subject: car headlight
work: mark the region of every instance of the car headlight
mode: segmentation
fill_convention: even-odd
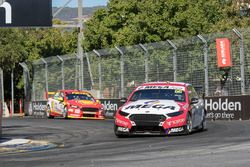
[[[119,114],[126,117],[127,116],[130,114],[122,111],[119,111]]]
[[[178,112],[168,113],[167,116],[169,117],[173,117],[178,116],[184,113],[184,111],[176,111]]]
[[[71,104],[71,108],[80,108],[78,106],[72,105]]]

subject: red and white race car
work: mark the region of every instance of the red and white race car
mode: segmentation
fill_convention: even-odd
[[[204,108],[204,103],[203,99],[199,99],[197,94],[195,90],[191,84],[175,82],[157,82],[155,83],[146,83],[136,88],[125,101],[124,105],[118,109],[115,116],[114,131],[117,137],[127,136],[133,134],[165,134],[180,133],[189,134],[195,129],[199,129],[203,130],[206,129],[206,112]]]
[[[47,117],[50,118],[58,117],[71,118],[77,118],[96,119],[104,119],[104,114],[103,105],[97,100],[88,92],[87,91],[71,90],[60,90],[55,93],[54,97],[48,99],[47,108]]]

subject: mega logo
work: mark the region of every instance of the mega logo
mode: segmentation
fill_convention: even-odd
[[[175,110],[175,106],[169,106],[162,104],[152,104],[154,105],[146,104],[139,104],[137,105],[132,105],[125,107],[125,110],[132,109],[148,108],[161,109],[166,109]]]
[[[205,102],[205,104],[206,110],[211,111],[241,111],[242,109],[242,107],[241,102],[237,101],[231,102],[233,101],[229,102],[228,98],[225,99],[225,101],[222,101],[221,97],[220,99],[219,97],[218,101],[213,101],[213,99],[208,99],[210,100],[206,99]]]

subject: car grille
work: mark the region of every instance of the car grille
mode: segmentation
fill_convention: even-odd
[[[165,132],[163,128],[164,127],[156,126],[136,126],[131,128],[131,133],[143,133],[147,132],[154,133],[159,133],[164,134]]]
[[[93,117],[91,118],[95,117],[95,114],[83,114],[83,117]]]
[[[166,117],[163,115],[147,114],[133,114],[129,117],[131,118],[129,119],[135,122],[139,121],[140,122],[142,121],[147,122],[161,122],[165,121]]]
[[[142,133],[146,132],[155,133],[164,133],[164,129],[158,125],[162,122],[166,120],[166,117],[164,115],[148,114],[133,114],[129,117],[130,119],[130,120],[135,122],[136,126],[133,126],[131,130],[132,133]]]
[[[98,112],[100,110],[97,108],[81,108],[81,111],[86,112]]]

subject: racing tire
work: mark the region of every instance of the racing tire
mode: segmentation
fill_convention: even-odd
[[[187,123],[184,128],[184,134],[188,135],[192,133],[192,118],[190,113],[188,113],[187,116]]]
[[[114,132],[117,138],[123,138],[128,137],[128,135],[119,133],[117,129],[118,129],[118,126],[116,125],[114,125]]]
[[[64,119],[68,119],[68,111],[66,107],[64,107],[64,110],[62,114]]]
[[[51,110],[50,106],[47,106],[47,111],[46,112],[47,118],[52,119],[55,117],[51,115]]]
[[[204,111],[203,121],[202,122],[200,126],[201,127],[200,130],[202,131],[206,131],[207,129],[206,116],[206,112]]]

